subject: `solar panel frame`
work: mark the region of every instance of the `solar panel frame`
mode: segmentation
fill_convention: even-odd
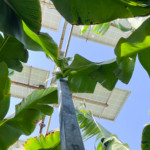
[[[10,79],[13,81],[25,84],[26,85],[30,85],[35,87],[39,87],[39,85],[40,85],[46,88],[47,86],[48,81],[47,80],[49,77],[50,71],[26,65],[24,65],[23,70],[22,72],[16,72],[16,70],[13,76],[10,76]],[[13,84],[11,84],[11,95],[14,97],[20,98],[22,99],[27,97],[27,95],[31,94],[34,90],[34,89],[21,86]],[[26,78],[25,82],[24,83],[24,78]],[[35,80],[35,74],[37,78]]]
[[[132,32],[131,31],[129,32],[123,32],[115,27],[111,26],[110,27],[103,37],[102,38],[99,34],[95,34],[95,32],[93,36],[93,34],[90,30],[94,28],[94,26],[93,25],[88,28],[85,34],[80,35],[80,31],[82,27],[83,26],[78,26],[74,25],[73,29],[72,36],[83,39],[100,44],[107,45],[105,46],[115,47],[118,41],[121,37],[127,38]],[[120,20],[115,20],[115,21],[117,24],[120,23],[124,26],[130,28],[131,28],[131,26],[126,19],[118,19]]]
[[[82,108],[88,111],[89,109],[95,117],[104,119],[108,120],[115,121],[121,110],[126,101],[130,94],[130,91],[117,88],[113,88],[115,89],[113,91],[109,91],[101,86],[98,82],[97,85],[93,94],[85,93],[83,95],[87,95],[87,97],[81,96],[82,94],[80,93],[73,93],[73,96],[77,96],[83,98],[83,99],[85,98],[87,99],[88,95],[91,102],[92,103],[85,102],[86,104],[86,108]],[[107,91],[108,93],[106,97],[105,95],[105,99],[101,100],[100,99],[103,98],[103,95],[100,94],[99,97],[99,100],[97,100],[95,101],[103,102],[104,104],[108,104],[108,107],[92,104],[95,100],[92,99],[91,98],[90,96],[93,95],[93,98],[95,92],[98,87],[97,86],[103,90],[99,90],[102,91],[104,91],[104,94],[106,94],[105,92]],[[74,100],[74,105],[79,109],[80,109],[79,104],[84,102],[81,101],[76,99],[72,99]],[[118,98],[113,98],[113,94],[117,94],[118,96]],[[115,100],[115,103],[118,102],[120,102],[120,104],[118,105],[119,104],[109,103],[114,101],[112,100]],[[124,98],[122,101],[123,95],[121,94],[124,94]],[[118,91],[117,93],[115,92]],[[105,111],[106,109],[106,113]]]
[[[60,26],[61,18],[62,18],[58,11],[54,8],[50,8],[47,6],[41,3],[42,19],[42,27],[46,29],[52,30],[53,31],[58,32]],[[45,0],[44,2],[52,4],[51,3],[51,1]],[[43,2],[44,1],[40,0],[41,1]]]

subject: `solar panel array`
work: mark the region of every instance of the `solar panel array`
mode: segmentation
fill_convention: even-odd
[[[58,11],[54,8],[49,7],[43,4],[41,4],[42,16],[42,27],[44,28],[58,32],[61,20],[61,16]],[[51,5],[51,1],[49,0],[44,0],[46,1],[42,1],[45,2],[50,3]],[[39,0],[41,1],[43,0]]]
[[[125,37],[125,38],[129,36],[132,33],[130,32],[123,32],[115,27],[111,26],[110,27],[104,36],[102,37],[99,35],[94,33],[94,37],[93,35],[91,31],[91,30],[94,26],[89,27],[85,34],[82,34],[81,36],[80,31],[82,26],[76,26],[74,25],[73,29],[72,36],[83,39],[94,42],[105,45],[112,47],[115,47],[118,41],[121,37]],[[120,23],[124,26],[130,28],[131,28],[131,26],[126,19],[118,19],[120,20],[115,20],[115,21],[117,24]]]
[[[21,83],[28,85],[35,86],[35,87],[39,87],[39,85],[45,87],[47,87],[47,82],[46,80],[48,79],[50,71],[49,73],[49,71],[37,68],[25,65],[24,64],[23,71],[21,72],[15,72],[13,76],[10,76],[10,79],[13,81]],[[28,97],[26,96],[28,95],[34,91],[34,89],[21,86],[13,84],[11,84],[11,95],[15,97],[22,98],[20,99],[24,98]]]
[[[85,93],[74,93],[73,96],[79,97],[83,99],[87,99],[91,101],[91,103],[87,102],[80,101],[79,99],[73,99],[74,101],[74,105],[79,109],[81,109],[90,110],[95,117],[101,118],[113,121],[115,121],[115,120],[123,106],[128,97],[130,93],[130,91],[125,90],[116,88],[115,87],[113,91],[108,91],[108,90],[104,88],[98,83],[96,86],[95,90],[93,94]],[[92,103],[96,101],[97,102],[105,103],[103,104],[108,104],[108,107],[103,106]],[[81,105],[83,103],[87,104],[86,105],[86,108],[82,108]]]

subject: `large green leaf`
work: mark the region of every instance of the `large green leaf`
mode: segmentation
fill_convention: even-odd
[[[97,122],[96,122],[94,118],[90,113],[83,110],[80,110],[76,109],[76,113],[79,125],[81,130],[82,130],[82,134],[83,140],[87,140],[92,137],[96,135],[97,135],[96,141],[97,140],[103,137],[108,137],[112,134],[111,133]]]
[[[58,47],[57,45],[49,35],[45,33],[39,33],[39,35],[35,34],[34,31],[37,32],[40,30],[41,22],[40,24],[41,18],[41,12],[40,5],[38,0],[31,0],[33,1],[26,0],[22,2],[23,1],[7,0],[0,0],[0,23],[1,21],[0,27],[0,31],[1,31],[7,35],[12,36],[16,38],[25,45],[26,48],[30,50],[39,51],[44,51],[47,55],[49,57],[53,59],[57,64],[58,66],[59,62],[57,59],[58,57]],[[6,1],[7,1],[7,5],[6,2]],[[21,21],[23,20],[24,22]]]
[[[116,62],[116,59],[111,59],[113,60],[109,60],[103,63],[102,63],[100,68],[90,73],[89,74],[88,76],[90,77],[101,84],[101,85],[109,90],[113,90],[113,89],[115,86],[118,80],[116,76],[115,76],[113,72],[118,66]]]
[[[150,52],[150,29],[149,31],[150,18],[149,18],[136,30],[127,38],[121,38],[117,44],[116,48],[115,49],[115,53],[117,57],[117,61],[120,68],[122,68],[122,71],[131,74],[128,76],[132,76],[132,75],[134,68],[136,56],[138,54],[139,59],[141,63],[148,73],[150,77],[149,55],[150,54],[149,50]],[[129,83],[123,80],[122,81],[122,82],[127,83]],[[127,59],[127,61],[125,60],[124,62],[124,59]],[[126,67],[124,66],[128,66],[129,67]]]
[[[97,147],[97,150],[130,150],[129,146],[125,142],[125,144],[122,143],[115,134],[111,134],[110,132],[97,122],[95,120],[90,111],[88,112],[84,110],[80,110],[76,109],[76,113],[79,125],[82,132],[82,136],[84,140],[87,140],[92,137],[96,135],[97,135],[95,142],[96,141],[100,140],[100,141]]]
[[[26,24],[31,30],[37,33],[40,31],[41,25],[41,9],[39,0],[4,0],[16,13]]]
[[[4,38],[2,44],[0,46],[0,61],[4,61],[7,64],[8,68],[21,72],[19,71],[22,71],[23,67],[21,62],[22,62],[26,63],[28,59],[28,53],[27,49],[25,49],[24,45],[19,41],[15,38],[10,36],[6,36],[5,40]]]
[[[0,0],[0,31],[4,32],[5,34],[13,36],[17,38],[17,39],[21,39],[23,36],[23,29],[21,20],[18,16],[4,1],[5,0]]]
[[[24,143],[24,148],[27,150],[60,150],[60,132],[56,131],[58,132],[54,132],[50,133],[45,137],[42,135],[41,134],[39,138],[35,137],[36,138],[29,138],[25,144]]]
[[[4,95],[9,93],[9,86],[8,71],[8,67],[7,66],[4,62],[0,62],[0,101],[6,96]]]
[[[31,134],[34,130],[38,121],[43,117],[43,113],[45,115],[51,115],[53,111],[53,108],[50,106],[44,104],[50,104],[57,103],[57,89],[55,88],[49,88],[47,89],[39,90],[35,91],[31,94],[28,96],[27,100],[24,101],[20,104],[16,106],[16,108],[15,117],[11,119],[8,119],[4,121],[0,124],[0,149],[7,150],[9,146],[13,144],[14,142],[18,140],[18,138],[22,135],[27,135]]]
[[[87,92],[89,93],[93,93],[97,82],[99,82],[103,86],[109,90],[111,90],[114,88],[117,81],[117,79],[113,73],[114,70],[118,67],[115,59],[109,60],[104,62],[96,63],[90,61],[77,54],[76,54],[73,61],[70,66],[62,68],[61,69],[64,76],[64,77],[68,76],[68,82],[71,92],[76,93],[83,93]]]
[[[49,89],[37,90],[35,91],[27,97],[27,100],[22,102],[20,105],[16,105],[16,115],[22,111],[22,110],[26,108],[31,109],[33,108],[39,110],[44,114],[49,115],[51,115],[52,112],[54,110],[49,106],[44,104],[54,104],[58,103],[57,92],[57,88],[47,88]],[[50,111],[49,112],[50,108],[52,111]]]
[[[47,56],[51,58],[59,65],[59,61],[57,60],[58,56],[58,47],[57,45],[49,35],[45,33],[39,33],[39,35],[38,35],[33,32],[39,32],[41,24],[41,11],[40,4],[38,0],[27,0],[23,1],[15,0],[0,0],[0,23],[1,21],[0,27],[0,31],[4,32],[7,35],[13,36],[14,37],[24,44],[27,49],[37,51],[44,51],[47,55]],[[21,22],[24,21],[25,23]]]
[[[67,0],[52,0],[52,1],[56,8],[59,12],[69,23],[74,24],[82,25],[97,24],[108,22],[114,20],[118,18],[128,18],[138,16],[144,16],[150,14],[150,7],[147,3],[147,1],[141,1],[145,6],[144,5],[140,5],[139,6],[138,1],[134,1],[134,5],[127,0],[114,0],[116,1],[110,0],[92,0],[94,1],[88,0],[75,0],[77,1],[71,0],[73,1]]]
[[[149,150],[150,148],[150,124],[148,124],[148,126],[147,124],[143,130],[142,137],[141,146],[142,150]]]
[[[43,51],[50,57],[54,60],[57,65],[59,65],[59,59],[58,61],[59,54],[58,47],[57,45],[51,37],[46,33],[39,33],[39,35],[35,34],[34,32],[29,29],[25,23],[23,23],[23,27],[26,34],[27,34],[25,38],[25,42],[26,40],[25,44],[27,48],[30,47],[29,49],[32,50],[36,50],[35,47],[38,47],[38,49],[42,50]],[[31,43],[30,45],[29,46],[28,41],[29,39]],[[33,41],[35,46],[34,48],[31,44],[33,44]]]
[[[0,100],[0,122],[3,118],[4,120],[4,118],[7,113],[9,109],[10,103],[10,95],[11,97],[10,92],[11,81],[8,77],[7,80],[5,91],[5,94],[2,100]]]
[[[6,64],[4,62],[0,62],[0,121],[4,118],[8,111],[10,103],[10,88],[11,82],[9,78],[8,77],[8,68]]]
[[[40,22],[41,18],[41,12],[40,5],[38,0],[31,0],[33,1],[25,0],[4,0],[0,0],[0,31],[1,31],[8,35],[16,37],[19,40],[23,42],[24,42],[24,33],[22,24],[22,20],[27,24],[30,29],[36,32],[39,32],[41,24]]]
[[[68,81],[69,87],[71,92],[76,93],[83,93],[87,92],[89,93],[93,93],[97,82],[89,77],[88,76],[89,73],[100,67],[98,66],[96,66],[96,64],[92,62],[77,54],[76,54],[73,61],[70,66],[63,68],[61,68],[64,76],[68,76]]]
[[[136,53],[135,55],[131,55],[133,56],[123,58],[119,63],[119,65],[113,72],[117,78],[123,82],[124,83],[128,84],[132,76],[134,70],[136,58]]]

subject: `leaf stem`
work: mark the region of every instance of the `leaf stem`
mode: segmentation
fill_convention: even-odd
[[[8,40],[10,36],[7,36],[3,42],[0,46],[0,52]]]

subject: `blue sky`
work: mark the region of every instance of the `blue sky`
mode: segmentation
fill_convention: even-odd
[[[148,124],[150,121],[150,117],[148,114],[150,107],[150,82],[149,77],[147,73],[140,64],[137,58],[134,72],[131,80],[128,85],[124,84],[119,81],[116,86],[116,87],[124,89],[131,91],[130,95],[122,109],[115,122],[109,121],[102,119],[96,119],[97,121],[113,134],[116,134],[123,143],[128,143],[132,150],[141,150],[141,141],[142,131],[144,127],[144,124]],[[107,60],[115,57],[114,53],[113,48],[102,45],[88,41],[86,43],[85,40],[73,37],[72,36],[67,56],[72,58],[75,54],[79,54],[88,59],[94,62],[99,62]],[[52,76],[52,72],[55,64],[45,57],[45,54],[40,52],[35,52],[29,51],[29,59],[27,65],[44,69],[50,70],[50,77]],[[51,30],[42,29],[42,32],[48,32],[49,34],[59,46],[60,39],[64,21],[64,19],[62,19],[60,27],[59,32],[49,31]],[[58,109],[55,108],[52,118],[49,130],[59,127]],[[94,145],[95,137],[84,143],[86,150],[94,150]],[[15,110],[15,105],[22,100],[15,98],[11,98],[11,106],[8,113],[9,114]],[[70,25],[68,24],[64,42],[62,49],[64,52],[66,45],[70,28]],[[39,127],[38,125],[34,132],[29,136],[30,137],[38,136],[39,131]],[[25,140],[29,138],[25,136],[21,136],[20,139]],[[43,133],[45,133],[46,127],[43,129]],[[46,124],[48,120],[48,117],[46,117]],[[50,83],[49,80],[48,87]]]

